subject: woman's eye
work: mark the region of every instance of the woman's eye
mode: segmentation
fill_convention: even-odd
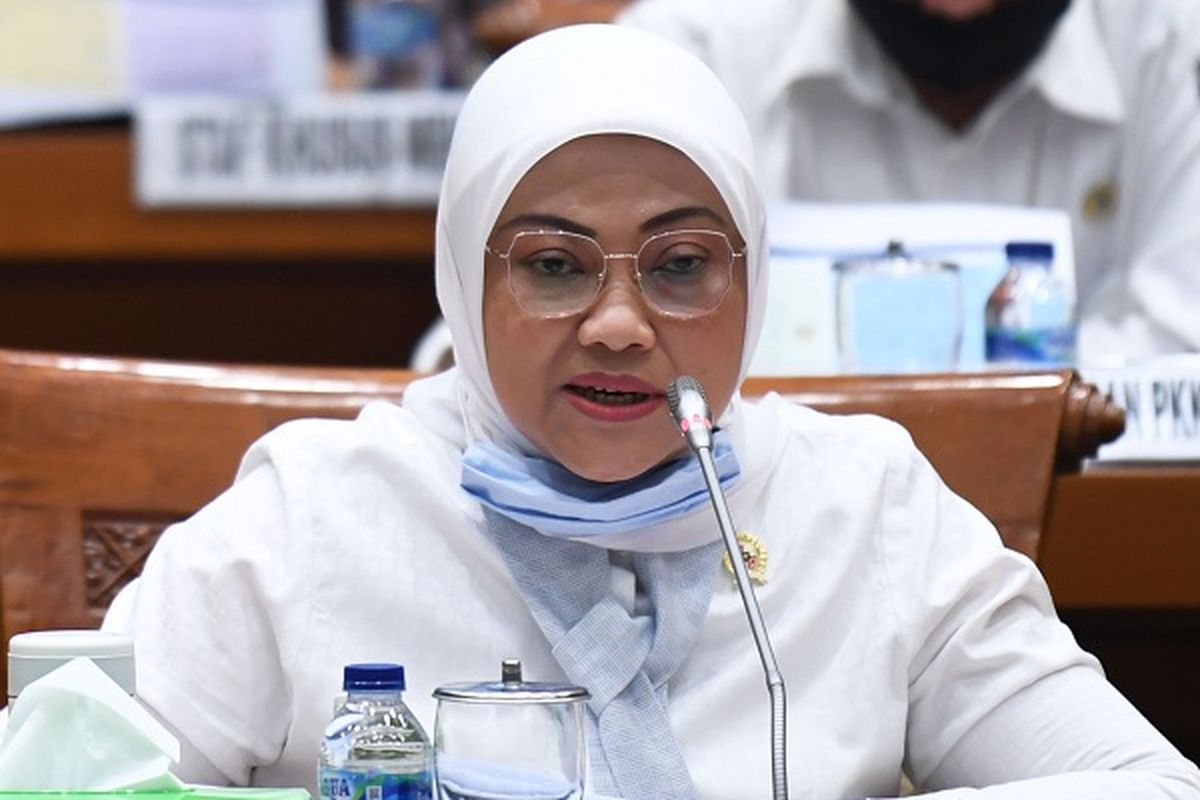
[[[539,254],[523,260],[528,269],[540,276],[551,277],[566,276],[578,273],[582,271],[575,259],[561,254]]]
[[[696,254],[674,254],[660,260],[658,264],[654,269],[655,273],[664,277],[686,277],[693,276],[704,269],[707,264],[707,259],[704,255]]]

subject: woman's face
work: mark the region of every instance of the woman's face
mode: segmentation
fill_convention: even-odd
[[[653,235],[682,229],[723,232],[737,253],[745,248],[718,190],[698,167],[679,151],[653,140],[627,135],[596,135],[573,140],[545,156],[522,178],[508,199],[489,238],[483,304],[484,331],[490,377],[503,410],[514,426],[545,454],[580,476],[601,482],[632,478],[683,450],[684,442],[670,421],[665,399],[665,387],[679,375],[692,375],[704,386],[715,417],[720,415],[737,387],[746,319],[746,258],[734,256],[728,291],[712,311],[690,318],[668,316],[650,305],[638,285],[633,258],[608,258],[606,279],[595,299],[578,313],[549,317],[518,303],[510,284],[508,251],[515,236],[523,232],[563,230],[589,235],[609,254],[633,254]],[[564,262],[560,253],[550,253],[536,261],[540,281],[547,271],[558,274]],[[527,232],[513,252],[521,252],[531,237]],[[672,265],[691,263],[679,258]]]

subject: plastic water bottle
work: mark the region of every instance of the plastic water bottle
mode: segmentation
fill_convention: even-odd
[[[1058,367],[1073,365],[1075,358],[1075,304],[1071,288],[1052,272],[1054,253],[1052,244],[1041,242],[1013,242],[1006,245],[1007,271],[988,298],[985,313],[985,351],[987,363],[997,365]]]
[[[344,695],[335,702],[334,716],[325,731],[320,753],[319,784],[322,800],[432,800],[432,747],[424,730],[402,699],[405,682],[404,668],[397,664],[348,664],[344,669]]]

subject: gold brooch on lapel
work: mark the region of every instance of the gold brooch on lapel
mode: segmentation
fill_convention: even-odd
[[[768,557],[766,548],[762,541],[752,534],[743,531],[737,533],[736,538],[743,561],[751,578],[754,583],[761,585],[766,583],[766,573]],[[730,575],[734,576],[733,566],[727,551],[723,556],[722,562],[725,569]]]

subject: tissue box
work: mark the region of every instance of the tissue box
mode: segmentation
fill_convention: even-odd
[[[213,787],[202,786],[168,791],[18,791],[0,790],[0,800],[312,800],[309,792],[302,788],[269,788]]]

